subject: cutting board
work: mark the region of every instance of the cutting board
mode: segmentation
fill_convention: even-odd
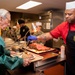
[[[39,53],[50,52],[56,50],[53,48],[48,49],[50,50],[41,50],[31,49],[28,47],[25,48],[26,47],[24,47],[26,50],[39,54]]]

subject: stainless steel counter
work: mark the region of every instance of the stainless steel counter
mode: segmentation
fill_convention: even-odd
[[[65,61],[65,57],[63,58],[59,57],[61,56],[57,54],[52,52],[44,52],[46,53],[37,54],[39,55],[43,57],[45,57],[41,60],[40,60],[32,62],[33,64],[34,71],[37,73],[37,72],[41,73],[46,69],[54,66],[58,64],[64,63]],[[37,55],[36,57],[38,57]],[[31,73],[33,73],[32,71]],[[33,74],[35,75],[35,73]],[[26,75],[26,74],[25,73],[25,75]]]
[[[66,57],[62,58],[59,56],[55,59],[51,59],[50,62],[49,62],[46,64],[42,66],[37,67],[36,66],[35,71],[42,71],[53,66],[57,65],[58,64],[65,63],[65,58]]]
[[[64,75],[66,74],[65,65],[65,57],[63,58],[60,57],[60,54],[57,58],[49,60],[48,61],[46,64],[36,67],[35,70],[37,72],[39,72],[39,75],[44,75],[44,70],[45,70],[52,67],[57,65],[60,64],[64,66]]]
[[[43,65],[36,67],[35,66],[35,71],[31,70],[33,69],[29,67],[29,70],[27,67],[13,70],[14,71],[9,71],[11,75],[22,75],[22,74],[25,75],[44,75],[44,70],[48,69],[49,68],[53,67],[59,64],[63,65],[61,64],[64,63],[65,63],[65,58],[60,58],[60,56],[58,56],[58,57],[54,59],[50,59],[50,62],[47,63]],[[35,63],[34,61],[33,63]],[[28,70],[27,71],[27,69],[28,69]],[[11,73],[12,73],[13,74],[11,74]]]

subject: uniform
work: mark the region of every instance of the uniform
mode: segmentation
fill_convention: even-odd
[[[63,39],[66,45],[66,51],[65,49],[66,57],[66,71],[67,75],[75,75],[75,70],[74,72],[75,68],[75,23],[73,24],[68,24],[68,22],[65,22],[61,24],[60,25],[50,32],[52,36],[58,38],[56,37],[62,36]],[[63,27],[64,29],[64,30],[62,29]],[[62,27],[61,28],[61,26],[62,26]],[[65,27],[66,28],[64,28],[64,27]]]

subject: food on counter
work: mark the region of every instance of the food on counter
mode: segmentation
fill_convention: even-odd
[[[25,44],[27,43],[24,41],[19,41],[20,43]]]
[[[50,50],[50,48],[40,44],[36,43],[31,43],[33,44],[29,44],[29,48],[39,50],[39,51],[44,50],[45,51],[46,50]]]
[[[4,40],[7,44],[8,41],[9,43],[14,42],[11,38],[4,38]]]
[[[26,52],[16,52],[16,54],[12,54],[11,56],[13,57],[17,56],[21,58],[27,58],[32,60],[33,58],[34,60],[34,55],[31,53],[24,51]]]
[[[6,47],[11,46],[12,46],[13,43],[14,45],[14,41],[10,38],[6,38],[4,39]]]
[[[15,52],[17,53],[10,55],[13,57],[18,56],[19,58],[23,58],[22,57],[23,52]]]
[[[13,46],[10,48],[14,51],[24,52],[25,49],[24,48],[20,48],[20,46],[15,46],[17,45]]]
[[[22,58],[23,57],[24,58],[28,58],[32,60],[33,58],[34,60],[34,58],[33,54],[32,54],[28,52],[23,52]]]
[[[16,51],[17,50],[20,48],[19,46],[15,45],[13,47],[12,45],[12,50]]]

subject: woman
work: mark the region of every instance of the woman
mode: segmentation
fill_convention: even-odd
[[[16,57],[12,57],[9,55],[16,53],[12,51],[10,51],[5,49],[5,45],[4,41],[0,35],[0,75],[5,75],[5,73],[6,69],[10,69],[10,70],[14,69],[23,65],[24,66],[25,66],[29,65],[30,61],[28,59],[24,59]],[[0,29],[4,30],[9,26],[10,26],[11,17],[10,13],[6,10],[4,9],[0,9]]]

